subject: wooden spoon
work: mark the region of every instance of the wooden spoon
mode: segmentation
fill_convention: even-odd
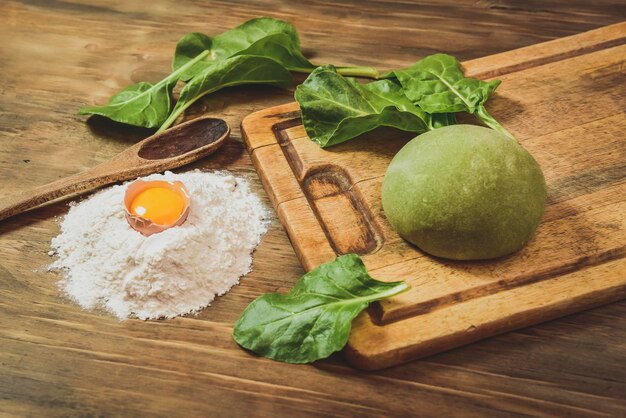
[[[127,149],[111,159],[83,172],[23,192],[0,205],[0,220],[2,220],[60,198],[92,190],[105,185],[175,168],[191,163],[218,150],[229,136],[230,128],[224,120],[207,117],[201,117],[176,126],[147,138]]]

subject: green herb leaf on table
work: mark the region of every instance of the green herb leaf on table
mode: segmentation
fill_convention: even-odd
[[[187,80],[211,65],[237,55],[249,55],[264,56],[275,60],[288,68],[305,68],[311,71],[316,67],[301,54],[299,37],[293,25],[276,19],[263,17],[250,20],[239,26],[214,37],[207,36],[201,33],[191,33],[183,37],[177,44],[173,62],[173,70],[176,70],[205,50],[209,51],[207,57],[185,72],[182,79]]]
[[[97,114],[122,123],[149,128],[156,128],[162,125],[170,114],[173,107],[171,95],[174,87],[178,80],[181,73],[204,57],[208,53],[202,53],[179,70],[174,72],[167,77],[155,84],[141,82],[127,87],[112,97],[107,105],[86,107],[80,109],[79,114],[87,115]]]
[[[205,78],[207,71],[223,71],[229,64],[223,64],[230,59],[237,57],[262,57],[273,60],[276,64],[282,66],[277,76],[282,77],[286,71],[310,73],[317,67],[302,55],[298,33],[292,24],[276,19],[264,17],[250,20],[235,28],[214,37],[198,33],[187,34],[178,42],[172,64],[173,72],[167,77],[155,84],[143,83],[128,87],[113,97],[107,105],[81,108],[78,114],[98,114],[122,123],[151,128],[160,126],[162,130],[171,125],[179,114],[180,106],[176,108],[176,114],[172,116],[172,91],[178,80],[189,81],[199,75]],[[337,71],[342,74],[375,78],[380,75],[374,67],[338,67]],[[210,89],[206,88],[206,82],[202,81],[206,90],[214,91],[220,88]],[[236,84],[248,83],[245,78]],[[191,104],[188,99],[181,106]],[[218,65],[222,65],[214,70],[208,69]],[[229,77],[232,86],[233,77]]]
[[[430,117],[405,96],[400,85],[393,80],[381,80],[361,85],[354,79],[341,76],[332,65],[326,65],[313,71],[303,83],[296,88],[295,97],[301,108],[303,124],[310,138],[323,147],[335,145],[381,126],[386,126],[412,132],[420,133],[430,129]]]
[[[405,282],[383,282],[373,279],[368,273],[359,256],[355,254],[348,254],[320,266],[301,277],[290,292],[286,295],[268,293],[258,298],[247,307],[235,325],[233,335],[238,344],[264,357],[291,363],[306,363],[325,358],[344,347],[347,342],[351,328],[351,322],[371,302],[399,294],[409,287]]]
[[[204,51],[210,51],[205,59],[199,62],[191,68],[185,71],[181,79],[186,81],[213,64],[237,55],[250,55],[261,56],[274,59],[291,71],[309,73],[317,67],[304,57],[302,53],[298,34],[294,26],[289,23],[276,19],[265,17],[248,20],[239,26],[214,37],[199,33],[191,33],[183,37],[177,44],[172,66],[175,71]],[[370,67],[340,67],[339,71],[347,74],[374,78],[378,76],[378,71]]]
[[[166,120],[172,109],[171,94],[176,81],[167,79],[154,85],[146,82],[141,82],[127,87],[112,97],[107,105],[101,106],[84,107],[79,110],[79,114],[97,114],[122,123],[149,128],[154,128],[158,127]]]
[[[433,114],[464,112],[477,115],[486,125],[511,137],[513,136],[493,118],[487,111],[484,105],[487,100],[500,83],[499,79],[486,82],[473,78],[465,77],[459,62],[455,57],[445,54],[434,54],[421,59],[408,68],[392,71],[402,86],[407,97],[426,112]]]
[[[173,111],[162,125],[159,132],[167,128],[192,104],[204,95],[214,92],[223,88],[243,84],[267,84],[285,88],[291,86],[293,81],[291,73],[283,66],[277,62],[269,58],[255,56],[244,55],[233,57],[220,62],[206,68],[191,79],[180,92],[180,97]]]

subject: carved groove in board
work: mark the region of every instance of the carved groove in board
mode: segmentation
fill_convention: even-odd
[[[452,293],[409,306],[403,309],[386,312],[380,303],[371,304],[372,321],[378,325],[385,325],[408,318],[426,314],[436,310],[448,307],[454,304],[461,303],[491,295],[504,291],[548,280],[574,272],[584,268],[593,267],[604,263],[623,258],[626,254],[626,246],[620,246],[604,252],[590,256],[582,256],[569,263],[536,271],[531,274],[525,274],[510,277],[483,285]],[[453,261],[442,260],[443,263],[454,264]]]
[[[295,176],[308,202],[334,251],[339,255],[351,253],[356,253],[360,255],[372,253],[379,249],[383,240],[382,235],[373,221],[373,217],[354,187],[349,175],[344,169],[335,165],[327,165],[304,173],[301,159],[291,143],[290,137],[285,131],[302,123],[300,117],[273,124],[272,129],[287,161]],[[341,213],[337,214],[337,208],[341,208]],[[291,116],[293,111],[286,114]]]
[[[626,38],[620,38],[597,44],[576,50],[564,52],[564,53],[541,57],[535,60],[529,60],[519,64],[503,67],[500,69],[481,72],[469,72],[468,75],[474,77],[488,79],[524,70],[530,68],[534,68],[540,66],[583,55],[589,53],[612,47],[621,45],[625,43]]]
[[[482,78],[492,78],[576,57],[621,45],[626,43],[626,23],[622,22],[585,33],[557,39],[539,44],[532,45],[514,50],[501,53],[487,57],[479,58],[463,63],[467,76]],[[489,59],[487,66],[482,64]],[[599,37],[600,32],[606,39]],[[497,67],[490,63],[497,62]],[[574,43],[573,38],[579,38]]]
[[[300,157],[292,145],[289,136],[284,131],[289,128],[297,126],[301,124],[301,117],[296,118],[277,123],[272,126],[272,129],[279,145],[297,180],[301,183],[303,176],[303,165]]]
[[[335,165],[327,165],[307,173],[302,184],[303,190],[331,245],[337,254],[357,253],[361,255],[375,252],[382,244],[382,234],[378,231],[371,214],[367,207],[358,196],[348,173],[340,167]]]
[[[284,129],[301,124],[301,113],[299,109],[295,111],[290,111],[281,113],[271,114],[266,115],[265,118],[272,119],[283,120],[282,121],[273,126],[275,130],[280,130]],[[292,125],[288,124],[295,123]]]

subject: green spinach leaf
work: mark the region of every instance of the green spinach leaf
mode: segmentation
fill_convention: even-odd
[[[205,50],[209,50],[209,55],[184,73],[182,79],[187,80],[215,63],[229,58],[236,55],[252,55],[269,57],[274,59],[288,68],[293,67],[297,68],[302,67],[311,70],[315,68],[302,54],[300,50],[300,42],[295,28],[289,23],[270,18],[257,18],[248,21],[237,27],[214,37],[211,37],[201,33],[191,33],[184,36],[177,44],[172,67],[176,70]]]
[[[434,54],[418,61],[413,65],[405,69],[392,71],[395,76],[401,84],[407,97],[426,112],[433,114],[464,112],[474,114],[488,126],[511,137],[513,136],[489,114],[484,106],[486,101],[500,83],[499,79],[487,82],[465,76],[458,61],[455,57],[445,54]]]
[[[174,87],[182,73],[209,53],[204,52],[172,74],[155,84],[141,82],[127,87],[112,97],[107,105],[86,107],[80,109],[79,114],[87,115],[95,114],[103,116],[122,123],[149,128],[156,128],[162,125],[170,114],[173,108],[171,95]]]
[[[153,84],[145,82],[141,82],[127,87],[110,98],[108,105],[100,106],[84,107],[79,110],[79,114],[95,114],[103,116],[122,123],[149,128],[159,127],[165,120],[172,110],[171,94],[176,81],[166,79],[156,84]]]
[[[331,354],[343,348],[347,342],[351,328],[351,322],[371,302],[392,296],[402,292],[409,287],[405,282],[384,282],[378,281],[369,276],[366,269],[358,255],[348,254],[322,265],[301,277],[292,290],[286,295],[271,293],[266,294],[253,301],[245,310],[235,325],[233,335],[238,344],[264,357],[291,363],[306,363],[327,357]]]
[[[191,79],[180,92],[180,97],[173,111],[160,127],[159,132],[167,128],[192,104],[204,95],[214,92],[223,88],[243,84],[267,84],[285,88],[290,87],[293,81],[291,73],[282,65],[270,58],[246,55],[241,55],[224,60],[206,68]]]
[[[276,19],[263,17],[250,20],[235,28],[214,37],[211,37],[201,33],[191,33],[183,37],[177,44],[172,66],[176,70],[204,51],[209,51],[209,56],[184,72],[182,79],[186,81],[206,68],[222,60],[238,55],[249,55],[262,56],[274,59],[291,71],[309,73],[317,67],[302,55],[298,33],[292,24]],[[378,71],[370,67],[340,67],[339,71],[347,74],[374,78],[378,76]]]
[[[499,79],[488,82],[465,77],[457,59],[447,54],[434,54],[418,61],[408,68],[394,71],[397,78],[403,87],[407,97],[427,112],[432,113],[449,113],[462,112],[475,113],[478,107],[483,104],[499,84]]]
[[[295,97],[301,108],[303,124],[310,138],[323,147],[335,145],[381,126],[395,127],[402,130],[420,133],[430,129],[430,120],[428,115],[410,101],[403,93],[399,84],[392,80],[382,80],[360,85],[355,79],[343,77],[330,64],[316,69],[310,75],[296,90]]]

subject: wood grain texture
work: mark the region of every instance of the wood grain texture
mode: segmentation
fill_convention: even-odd
[[[618,303],[507,334],[377,373],[360,372],[347,365],[340,354],[310,366],[285,365],[259,358],[239,349],[230,337],[232,325],[248,302],[268,291],[287,292],[303,271],[277,218],[255,254],[254,270],[234,289],[196,317],[162,321],[118,321],[101,312],[85,312],[60,295],[56,283],[58,277],[42,270],[48,262],[49,240],[58,233],[57,218],[67,212],[67,205],[60,203],[0,222],[0,415],[15,416],[363,416],[621,416],[625,415],[626,303]],[[110,95],[131,82],[158,80],[167,73],[175,41],[186,32],[218,33],[257,15],[270,15],[296,23],[307,55],[319,63],[374,65],[382,69],[404,66],[429,53],[443,50],[468,60],[577,33],[626,19],[623,1],[483,0],[394,2],[370,1],[332,3],[313,0],[304,5],[285,1],[151,1],[9,0],[0,2],[0,49],[3,80],[0,84],[0,201],[19,192],[84,170],[108,159],[153,132],[120,126],[98,118],[86,119],[75,114],[80,106],[104,103]],[[208,170],[225,168],[250,178],[256,191],[271,205],[243,147],[238,127],[245,115],[264,108],[293,101],[292,93],[271,88],[232,88],[202,100],[189,110],[187,118],[208,114],[225,119],[233,128],[232,136],[219,153],[190,167]],[[563,199],[575,192],[571,180],[564,189]],[[610,128],[612,118],[589,126]],[[560,207],[571,212],[583,206],[577,205]]]

